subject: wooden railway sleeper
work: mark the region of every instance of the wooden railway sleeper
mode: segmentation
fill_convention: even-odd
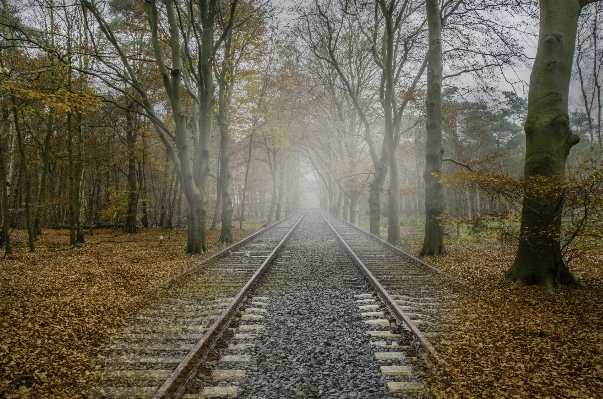
[[[406,314],[366,266],[354,251],[350,247],[343,238],[321,212],[321,215],[328,226],[349,256],[351,260],[357,267],[369,285],[373,287],[381,300],[396,319],[399,324],[411,331],[414,341],[410,343],[419,342],[419,346],[416,350],[417,355],[424,359],[425,363],[430,363],[432,359],[437,362],[442,362],[434,347],[427,339],[419,329]],[[420,350],[425,348],[425,351]]]
[[[203,367],[210,353],[221,339],[222,335],[228,331],[232,331],[230,328],[237,314],[241,308],[247,306],[248,299],[254,289],[265,279],[266,273],[270,266],[277,257],[294,232],[306,216],[307,212],[305,212],[271,253],[237,295],[230,305],[212,325],[204,336],[195,346],[195,347],[178,366],[166,381],[153,396],[154,399],[175,398],[179,398],[183,396],[186,391],[189,384],[194,383],[195,377],[199,372],[199,369]]]

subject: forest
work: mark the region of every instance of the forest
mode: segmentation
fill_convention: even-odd
[[[237,240],[244,232],[270,225],[304,207],[320,207],[392,244],[399,245],[454,272],[464,255],[458,244],[484,245],[480,249],[504,248],[505,263],[496,266],[495,287],[482,282],[473,265],[456,271],[483,291],[512,287],[539,286],[547,293],[571,296],[564,286],[590,287],[593,278],[580,265],[588,264],[600,275],[603,204],[602,86],[603,82],[603,4],[597,0],[292,0],[2,0],[0,9],[0,183],[2,264],[27,254],[83,248],[107,232],[123,232],[123,237],[174,237],[172,253],[196,256]],[[518,291],[516,302],[536,294],[541,306],[546,297],[529,289]]]
[[[287,8],[267,1],[190,3],[115,0],[106,2],[33,1],[25,10],[5,0],[2,12],[2,180],[2,211],[4,252],[11,253],[11,229],[27,229],[30,252],[42,228],[70,228],[70,245],[85,242],[86,231],[109,225],[131,233],[148,226],[188,230],[187,253],[206,252],[206,230],[221,227],[220,242],[231,243],[234,225],[242,229],[247,218],[260,218],[269,225],[303,206],[302,196],[354,224],[367,223],[370,231],[398,243],[403,222],[425,225],[423,256],[445,253],[444,234],[459,233],[461,226],[492,226],[520,242],[517,258],[508,276],[519,285],[538,284],[550,289],[558,283],[576,282],[564,263],[585,250],[585,241],[594,240],[599,209],[598,179],[601,142],[601,57],[598,6],[576,1],[571,30],[560,33],[566,12],[550,4],[554,18],[540,21],[540,36],[564,34],[563,53],[537,38],[538,7],[530,3],[448,1],[440,5],[408,1],[376,1],[373,5],[351,1],[300,2]],[[541,110],[536,99],[553,92],[556,100]],[[552,71],[537,73],[539,64],[564,65]],[[525,78],[534,62],[529,88]]]

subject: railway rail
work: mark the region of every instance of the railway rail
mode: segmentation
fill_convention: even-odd
[[[436,269],[334,216],[312,210],[290,217],[219,253],[187,283],[153,306],[137,315],[106,349],[103,387],[96,393],[102,397],[208,398],[353,397],[368,398],[421,397],[425,391],[416,367],[417,362],[440,361],[431,342],[442,337],[447,327],[444,315],[452,315],[454,293],[449,289]]]
[[[201,354],[198,344],[203,341],[202,349],[206,352],[215,345],[215,335],[223,330],[223,319],[232,315],[238,293],[263,265],[286,235],[293,230],[305,213],[298,213],[268,227],[222,250],[203,262],[186,271],[180,278],[189,278],[188,282],[177,287],[169,294],[132,318],[122,330],[102,352],[102,387],[94,394],[101,397],[154,397],[159,390],[167,397],[175,387],[176,378],[171,375],[175,369],[179,371],[178,381],[195,366],[192,360]],[[191,360],[193,351],[198,354]],[[165,385],[171,380],[169,390]]]
[[[331,214],[321,213],[340,242],[344,246],[363,275],[390,314],[390,321],[404,335],[411,338],[414,349],[427,362],[433,361],[442,362],[431,342],[441,339],[448,329],[448,319],[454,316],[455,308],[454,301],[456,295],[451,285],[451,277],[445,275],[438,269],[416,257],[349,223]]]

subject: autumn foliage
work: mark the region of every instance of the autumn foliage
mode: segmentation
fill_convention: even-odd
[[[577,260],[584,260],[600,254],[597,247],[603,237],[601,222],[603,218],[603,163],[589,161],[580,164],[568,170],[564,181],[560,183],[557,177],[536,176],[528,179],[516,178],[501,174],[458,171],[446,176],[442,179],[449,187],[461,190],[478,187],[481,192],[493,201],[507,205],[504,212],[487,212],[468,220],[460,220],[459,223],[468,223],[476,227],[492,231],[501,241],[516,242],[519,238],[519,216],[524,196],[538,194],[547,199],[545,203],[541,203],[542,207],[550,206],[563,208],[560,235],[550,237],[561,242],[563,262],[569,264]],[[550,227],[543,224],[540,228],[545,229]]]

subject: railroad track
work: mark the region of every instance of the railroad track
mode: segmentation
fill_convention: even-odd
[[[176,386],[176,380],[170,377],[178,369],[178,380],[185,378],[184,374],[191,371],[198,359],[191,359],[191,352],[200,352],[197,346],[203,342],[205,352],[210,353],[225,325],[238,305],[234,303],[237,296],[249,280],[266,261],[286,235],[293,230],[305,213],[298,213],[268,227],[237,243],[231,245],[185,273],[182,277],[188,278],[187,282],[176,287],[167,295],[129,320],[121,331],[101,352],[101,387],[94,392],[95,396],[119,398],[147,398],[155,396],[162,388],[162,394],[167,397]],[[170,389],[166,391],[166,381],[170,382]]]
[[[454,300],[457,296],[451,286],[461,284],[420,259],[337,217],[323,212],[321,213],[342,245],[346,247],[354,262],[379,298],[381,308],[386,308],[390,321],[395,324],[400,332],[411,339],[413,348],[426,362],[441,361],[432,343],[441,340],[449,330],[449,320],[454,316],[456,308]]]
[[[442,310],[451,309],[450,300],[452,293],[438,286],[438,273],[427,265],[338,219],[314,210],[288,219],[248,240],[240,247],[226,251],[193,279],[156,305],[140,313],[106,350],[103,388],[97,392],[102,397],[207,398],[229,397],[246,398],[357,397],[361,398],[420,397],[424,391],[416,362],[437,361],[438,357],[430,342],[443,334]]]

